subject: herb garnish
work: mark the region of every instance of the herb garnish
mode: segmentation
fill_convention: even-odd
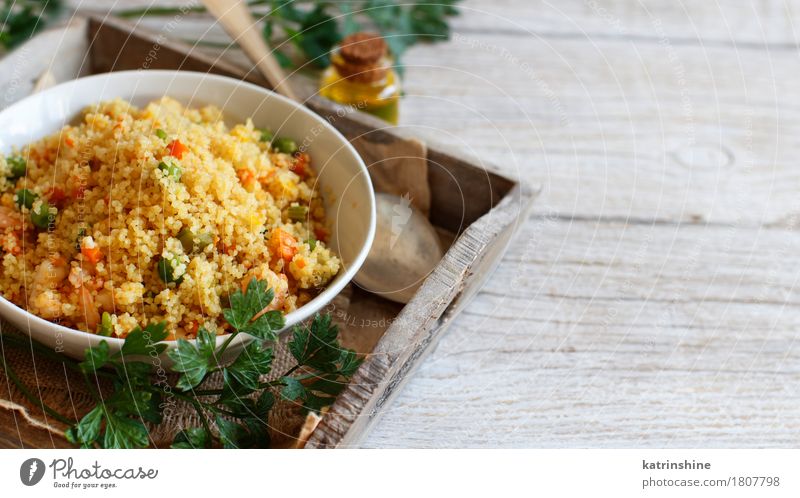
[[[275,56],[284,67],[293,65],[287,50],[291,45],[308,61],[318,67],[326,67],[330,62],[329,54],[336,44],[347,35],[363,30],[377,30],[383,35],[400,70],[400,61],[407,48],[419,42],[434,42],[448,39],[450,34],[448,18],[458,14],[456,6],[459,0],[439,0],[432,2],[421,0],[362,0],[340,1],[292,0],[248,0],[248,5],[257,9],[254,16],[263,20],[263,36],[270,45],[275,48]],[[120,17],[133,18],[148,15],[171,15],[205,11],[204,7],[185,8],[154,7],[114,12]]]
[[[2,23],[0,27],[0,47],[10,49],[25,41],[45,26],[46,22],[55,16],[62,6],[62,0],[3,0],[0,10],[0,19]]]
[[[149,358],[163,352],[167,346],[161,342],[167,337],[165,323],[151,324],[143,329],[137,328],[128,334],[120,352],[111,354],[106,340],[86,350],[85,359],[80,364],[47,349],[47,356],[58,356],[70,368],[81,371],[97,405],[66,432],[67,439],[80,447],[121,448],[139,448],[149,446],[149,436],[144,422],[160,424],[163,416],[162,400],[166,391],[193,406],[201,422],[199,427],[187,428],[176,434],[172,448],[203,448],[215,446],[235,448],[268,446],[267,416],[275,403],[276,395],[299,404],[306,411],[318,411],[332,403],[362,362],[354,351],[342,348],[338,341],[338,330],[328,315],[316,315],[308,326],[295,326],[288,347],[297,364],[272,381],[261,380],[271,370],[277,333],[284,325],[284,319],[279,311],[260,312],[273,300],[273,291],[262,281],[251,279],[245,293],[237,289],[230,297],[230,308],[223,310],[224,318],[233,329],[221,346],[216,347],[216,335],[205,327],[199,327],[195,344],[179,338],[175,349],[167,353],[180,375],[174,386],[152,383]],[[254,338],[231,363],[222,364],[221,356],[239,333]],[[221,372],[224,380],[221,389],[202,389],[203,382],[216,372]],[[111,379],[114,391],[104,399],[98,388],[96,376]],[[11,379],[17,376],[3,363]],[[30,399],[39,406],[42,400]]]

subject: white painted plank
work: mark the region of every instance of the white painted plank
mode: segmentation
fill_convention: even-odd
[[[795,91],[800,84],[795,51],[713,44],[659,42],[651,39],[600,37],[541,37],[494,31],[458,32],[450,43],[415,46],[406,57],[405,98],[401,106],[402,124],[425,139],[447,143],[483,159],[505,172],[545,186],[538,208],[568,215],[624,217],[680,221],[705,221],[742,224],[791,224],[800,211],[795,193],[800,189],[800,169],[795,167],[798,149],[793,138],[800,133]],[[208,19],[187,16],[169,27],[160,19],[146,19],[143,23],[172,37],[184,38],[202,35],[208,28]],[[487,9],[536,9],[523,2],[489,2],[479,4]],[[497,18],[466,8],[462,17],[495,25]],[[745,16],[742,7],[725,4],[733,16]],[[694,7],[702,18],[712,15],[706,7]],[[242,62],[241,54],[232,51],[225,57]],[[578,29],[574,23],[562,23],[564,29]],[[561,9],[574,4],[558,2]]]
[[[784,0],[763,0],[756,2],[736,0],[720,0],[712,2],[681,0],[666,2],[659,0],[573,0],[569,1],[535,0],[466,0],[460,3],[461,15],[452,19],[452,26],[459,32],[482,32],[531,33],[543,37],[575,37],[589,39],[604,37],[670,38],[676,43],[689,43],[701,41],[706,44],[722,43],[757,44],[793,45],[797,43],[800,23],[800,7],[793,2]],[[160,6],[176,6],[197,4],[189,1],[133,0],[110,2],[103,0],[67,0],[67,4],[74,8],[103,12],[125,10],[154,4]],[[176,30],[191,34],[191,24],[196,15],[182,16]],[[212,37],[217,40],[224,39],[222,32],[217,30]],[[148,19],[144,22],[157,24],[158,20]]]
[[[795,289],[800,250],[800,236],[778,230],[729,230],[725,227],[652,225],[535,219],[528,222],[518,243],[478,298],[444,338],[365,442],[368,447],[536,446],[668,446],[672,447],[741,446],[797,446],[800,410],[797,325],[800,321],[800,297]],[[757,271],[766,270],[759,281]]]

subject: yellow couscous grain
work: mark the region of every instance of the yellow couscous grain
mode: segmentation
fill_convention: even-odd
[[[217,108],[188,109],[167,97],[139,109],[121,100],[102,103],[85,110],[81,121],[0,159],[0,294],[43,318],[89,332],[96,332],[103,311],[112,315],[113,333],[122,338],[134,327],[165,320],[172,338],[193,336],[199,323],[224,333],[222,315],[226,297],[254,277],[266,281],[276,294],[269,308],[289,312],[328,283],[339,272],[340,260],[325,246],[325,216],[308,155],[302,152],[291,155],[274,151],[251,121],[228,128]],[[310,215],[303,221],[292,220],[287,212],[290,206],[306,206]]]

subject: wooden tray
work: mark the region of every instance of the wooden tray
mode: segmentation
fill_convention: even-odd
[[[341,325],[344,344],[368,355],[363,365],[308,439],[306,448],[356,446],[421,360],[468,302],[497,264],[535,198],[535,192],[525,184],[496,174],[476,162],[428,144],[427,151],[427,185],[430,190],[430,219],[441,232],[444,243],[449,247],[444,257],[411,301],[403,307],[351,286],[334,301],[332,311]],[[179,69],[222,74],[268,86],[264,80],[239,66],[203,53],[198,49],[113,19],[79,18],[62,27],[42,33],[0,62],[0,94],[6,98],[0,105],[8,105],[30,93],[35,79],[48,68],[59,82],[88,74],[131,69]],[[381,121],[359,112],[348,112],[323,98],[311,97],[306,105],[324,117],[336,116],[330,121],[361,150],[391,150],[414,145],[413,141]]]

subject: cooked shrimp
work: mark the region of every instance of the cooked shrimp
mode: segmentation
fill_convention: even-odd
[[[33,289],[56,289],[66,279],[69,273],[67,262],[58,254],[42,261],[36,268],[33,275],[32,284]]]
[[[59,317],[62,312],[62,299],[60,293],[56,290],[66,278],[68,274],[68,267],[66,261],[58,255],[56,255],[42,261],[36,268],[33,274],[31,286],[30,290],[32,311],[48,319]]]
[[[96,330],[101,320],[101,316],[95,304],[91,293],[87,288],[82,286],[79,290],[78,300],[79,308],[89,330],[92,331]]]
[[[274,295],[274,299],[253,318],[257,318],[268,311],[277,310],[282,309],[286,298],[288,294],[288,281],[286,276],[282,274],[277,274],[271,270],[267,264],[263,264],[248,271],[242,283],[242,291],[245,292],[251,279],[255,278],[266,282],[268,288],[273,289]]]
[[[99,291],[96,297],[95,302],[98,308],[107,311],[114,311],[114,300],[112,290],[104,289]]]
[[[91,280],[91,275],[79,266],[73,266],[70,271],[68,279],[71,284],[76,288],[80,287]]]

